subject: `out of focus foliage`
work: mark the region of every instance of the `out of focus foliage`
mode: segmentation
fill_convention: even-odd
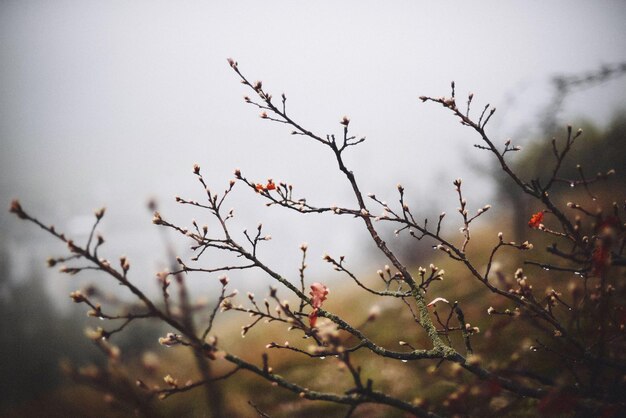
[[[57,385],[60,381],[59,361],[63,356],[80,361],[94,354],[93,347],[80,334],[84,324],[84,314],[76,315],[80,311],[72,306],[74,312],[67,315],[59,314],[46,293],[40,275],[32,274],[24,280],[18,281],[12,274],[8,255],[4,252],[0,253],[0,373],[3,377],[0,381],[0,411],[21,402],[38,396],[43,392]]]
[[[24,278],[16,277],[11,267],[10,259],[7,252],[0,250],[0,377],[0,416],[31,417],[48,417],[88,416],[89,404],[80,406],[89,399],[102,400],[102,395],[86,394],[85,390],[75,387],[58,390],[65,382],[60,364],[67,361],[80,366],[92,363],[103,365],[105,360],[83,333],[88,323],[98,321],[86,317],[84,309],[73,304],[69,304],[70,311],[62,311],[55,306],[45,288],[42,276],[32,271]],[[156,324],[145,322],[139,324],[117,341],[129,358],[141,355],[147,346],[152,346],[160,332],[160,327]],[[99,413],[90,416],[103,416]]]
[[[612,195],[614,200],[620,202],[619,198],[624,199],[626,191],[626,113],[618,113],[607,127],[599,127],[590,122],[572,123],[573,129],[583,128],[583,135],[570,152],[566,163],[561,167],[559,177],[571,180],[581,180],[580,173],[576,165],[580,166],[586,179],[593,179],[600,173],[604,174],[611,170],[616,172],[605,180],[601,180],[593,185],[593,193],[602,196]],[[527,179],[539,179],[544,181],[551,174],[554,164],[551,141],[555,138],[558,144],[566,135],[566,127],[563,126],[553,132],[547,133],[526,146],[513,162],[512,167]],[[493,177],[498,183],[498,195],[503,203],[507,205],[507,212],[512,214],[517,240],[526,235],[528,214],[536,208],[531,207],[531,198],[518,192],[509,177],[499,175],[500,167],[495,167]],[[567,182],[556,183],[554,190],[558,192],[571,189],[567,196],[576,196],[588,202],[591,198],[581,185],[573,187]]]

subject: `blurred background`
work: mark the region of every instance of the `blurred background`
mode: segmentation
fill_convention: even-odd
[[[425,218],[457,207],[452,180],[462,176],[471,206],[494,205],[492,218],[515,229],[514,239],[526,239],[513,214],[520,210],[525,221],[526,206],[507,194],[507,184],[498,179],[489,156],[472,146],[478,138],[439,107],[420,103],[419,95],[448,96],[454,79],[460,99],[473,91],[476,111],[488,102],[498,108],[487,131],[496,142],[510,139],[526,148],[515,157],[520,168],[541,174],[541,147],[567,124],[584,127],[597,144],[579,155],[593,170],[622,169],[626,76],[626,3],[619,1],[487,2],[464,4],[400,1],[385,5],[373,2],[303,2],[29,1],[1,0],[0,11],[0,202],[7,208],[12,198],[19,198],[26,210],[80,240],[88,235],[95,208],[108,207],[102,230],[107,240],[106,256],[113,259],[126,254],[132,262],[132,279],[150,295],[159,294],[154,273],[168,265],[166,250],[171,245],[182,257],[189,256],[188,243],[153,227],[148,203],[155,201],[164,217],[188,224],[207,215],[176,206],[174,195],[199,199],[202,191],[192,175],[192,163],[199,163],[211,188],[223,190],[237,167],[250,179],[285,181],[312,204],[354,206],[348,187],[325,148],[290,134],[284,126],[259,119],[257,110],[242,101],[246,91],[225,60],[235,58],[244,74],[275,95],[286,93],[289,113],[307,128],[322,135],[341,132],[340,119],[348,114],[352,133],[368,138],[346,158],[365,192],[373,192],[383,200],[394,201],[396,183],[404,184],[410,202]],[[0,383],[0,412],[25,416],[54,394],[62,414],[76,389],[63,385],[58,362],[66,358],[77,364],[103,361],[82,334],[87,322],[83,309],[72,306],[67,294],[92,282],[121,299],[129,297],[98,276],[69,278],[45,267],[46,256],[63,254],[64,247],[2,210],[0,217],[1,376],[12,376]],[[268,208],[250,190],[236,189],[229,205],[236,208],[236,227],[252,229],[261,221],[273,238],[262,250],[263,259],[287,276],[297,277],[300,243],[309,242],[309,278],[334,284],[339,277],[321,260],[322,253],[343,254],[356,272],[370,275],[385,263],[376,253],[360,223],[339,217],[300,217],[279,208]],[[119,344],[124,352],[137,353],[154,345],[162,330],[147,323]],[[392,246],[414,265],[426,258],[424,250],[388,233]],[[240,291],[266,289],[270,279],[255,274],[238,274],[232,277]],[[214,277],[199,277],[189,282],[195,295],[210,298],[216,288]]]

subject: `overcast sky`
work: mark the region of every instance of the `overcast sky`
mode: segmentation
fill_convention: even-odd
[[[492,180],[478,176],[474,167],[487,161],[472,145],[477,139],[441,108],[419,103],[418,95],[447,96],[451,79],[456,81],[459,96],[474,91],[477,104],[493,103],[498,109],[490,131],[496,140],[525,141],[537,134],[536,123],[551,94],[549,78],[556,74],[575,74],[626,59],[625,1],[486,1],[482,2],[264,1],[1,1],[0,6],[0,200],[5,207],[14,196],[47,220],[77,234],[84,233],[92,210],[106,204],[110,217],[103,225],[109,239],[109,257],[125,254],[138,261],[137,278],[147,282],[158,267],[162,246],[145,204],[152,197],[162,204],[164,216],[202,220],[202,214],[174,209],[173,195],[200,197],[190,168],[200,162],[209,183],[219,190],[226,185],[236,167],[255,180],[273,179],[290,182],[314,204],[351,203],[347,188],[326,148],[289,134],[290,129],[259,119],[258,112],[241,100],[246,91],[225,61],[228,56],[237,59],[243,72],[275,95],[286,92],[290,114],[310,129],[323,135],[340,132],[339,118],[349,114],[353,132],[368,139],[347,158],[365,190],[391,200],[398,182],[404,183],[411,199],[427,212],[455,203],[451,180],[462,176],[474,194],[476,208],[491,201]],[[324,217],[300,219],[278,209],[266,210],[254,195],[240,191],[233,200],[242,226],[254,228],[259,220],[267,224],[274,239],[265,254],[287,275],[297,270],[298,243],[309,240],[315,265],[323,252],[344,253],[356,260],[367,239],[357,222]],[[625,81],[621,79],[587,92],[572,95],[562,117],[574,120],[583,116],[605,124],[618,108],[625,109]],[[32,237],[41,237],[38,231],[20,226],[4,212],[0,215],[0,230],[23,262],[58,250],[49,239],[33,244]],[[185,253],[185,240],[177,239],[177,251]]]

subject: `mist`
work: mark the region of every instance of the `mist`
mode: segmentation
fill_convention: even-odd
[[[478,108],[488,102],[499,108],[489,129],[493,137],[524,143],[539,134],[538,120],[551,97],[550,77],[560,74],[575,74],[626,60],[625,3],[618,1],[598,3],[575,1],[461,4],[399,1],[385,6],[372,2],[288,2],[4,1],[0,3],[0,199],[6,207],[17,196],[28,210],[81,240],[87,237],[95,208],[108,207],[102,231],[107,240],[106,256],[115,259],[124,253],[132,260],[134,280],[148,288],[154,287],[154,272],[168,265],[165,248],[171,244],[181,256],[190,253],[183,238],[164,235],[152,225],[147,203],[154,198],[163,215],[188,224],[193,217],[202,223],[203,213],[176,206],[174,196],[199,198],[203,192],[191,174],[192,163],[199,163],[211,188],[223,190],[237,168],[259,182],[269,178],[293,184],[295,192],[312,203],[353,205],[347,185],[324,147],[290,135],[286,127],[259,119],[257,111],[241,99],[247,93],[225,60],[232,56],[249,79],[260,80],[272,94],[286,93],[289,113],[307,128],[322,135],[340,132],[339,119],[348,114],[353,132],[368,139],[347,157],[364,190],[388,200],[395,199],[395,185],[402,182],[410,200],[427,214],[455,207],[452,179],[462,176],[476,206],[492,203],[495,187],[481,167],[488,159],[472,146],[476,139],[445,112],[419,103],[418,95],[448,96],[453,79],[460,97],[473,91]],[[265,257],[287,275],[296,274],[299,243],[309,242],[313,275],[327,274],[329,269],[319,261],[323,253],[345,254],[350,263],[368,271],[376,267],[363,262],[369,243],[357,220],[347,223],[333,217],[301,217],[277,208],[267,208],[248,189],[235,192],[230,206],[236,208],[238,229],[253,229],[261,221],[274,239],[263,249]],[[0,228],[18,280],[40,262],[63,249],[31,227],[22,226],[4,212],[0,214]],[[570,96],[561,115],[564,124],[582,118],[603,124],[625,104],[623,78]],[[53,271],[46,274],[50,294],[63,299],[76,286]],[[263,278],[245,276],[256,286],[267,285]]]

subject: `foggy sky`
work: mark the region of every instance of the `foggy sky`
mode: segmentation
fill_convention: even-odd
[[[194,161],[201,165],[208,182],[217,190],[223,189],[237,166],[251,179],[287,181],[312,203],[354,205],[327,149],[290,134],[288,128],[259,119],[257,111],[241,100],[246,91],[225,61],[232,56],[251,80],[263,79],[264,87],[276,96],[285,91],[290,114],[308,128],[323,135],[340,132],[339,118],[350,115],[352,132],[368,139],[346,157],[365,190],[392,201],[397,183],[404,184],[410,199],[426,211],[455,207],[452,178],[463,177],[473,197],[469,204],[478,207],[490,202],[493,182],[470,168],[488,161],[472,145],[477,139],[441,108],[419,103],[419,95],[448,96],[450,81],[455,79],[459,96],[473,91],[478,106],[492,102],[498,109],[489,132],[497,141],[512,137],[520,144],[537,134],[537,121],[550,96],[549,76],[592,70],[602,64],[626,61],[626,4],[622,1],[427,2],[423,1],[372,2],[184,1],[5,1],[0,1],[0,201],[5,208],[15,196],[42,218],[76,234],[86,233],[93,209],[107,205],[108,213],[104,226],[110,258],[124,254],[137,261],[136,278],[149,286],[154,271],[162,266],[163,245],[145,206],[151,197],[160,201],[163,214],[186,222],[203,214],[174,207],[173,195],[200,198],[201,192],[190,171]],[[233,198],[240,227],[253,228],[262,221],[274,238],[264,251],[271,262],[287,275],[296,273],[299,242],[311,242],[312,273],[320,275],[331,270],[318,261],[324,250],[356,261],[368,240],[357,221],[308,215],[305,220],[277,208],[267,210],[255,195],[241,189]],[[574,120],[583,117],[605,124],[616,110],[625,106],[623,78],[588,92],[573,95],[562,117]],[[45,255],[63,250],[33,228],[20,225],[4,211],[0,214],[0,232],[20,263],[41,263]],[[186,240],[170,236],[180,254],[186,254]],[[54,285],[64,293],[74,285]]]

